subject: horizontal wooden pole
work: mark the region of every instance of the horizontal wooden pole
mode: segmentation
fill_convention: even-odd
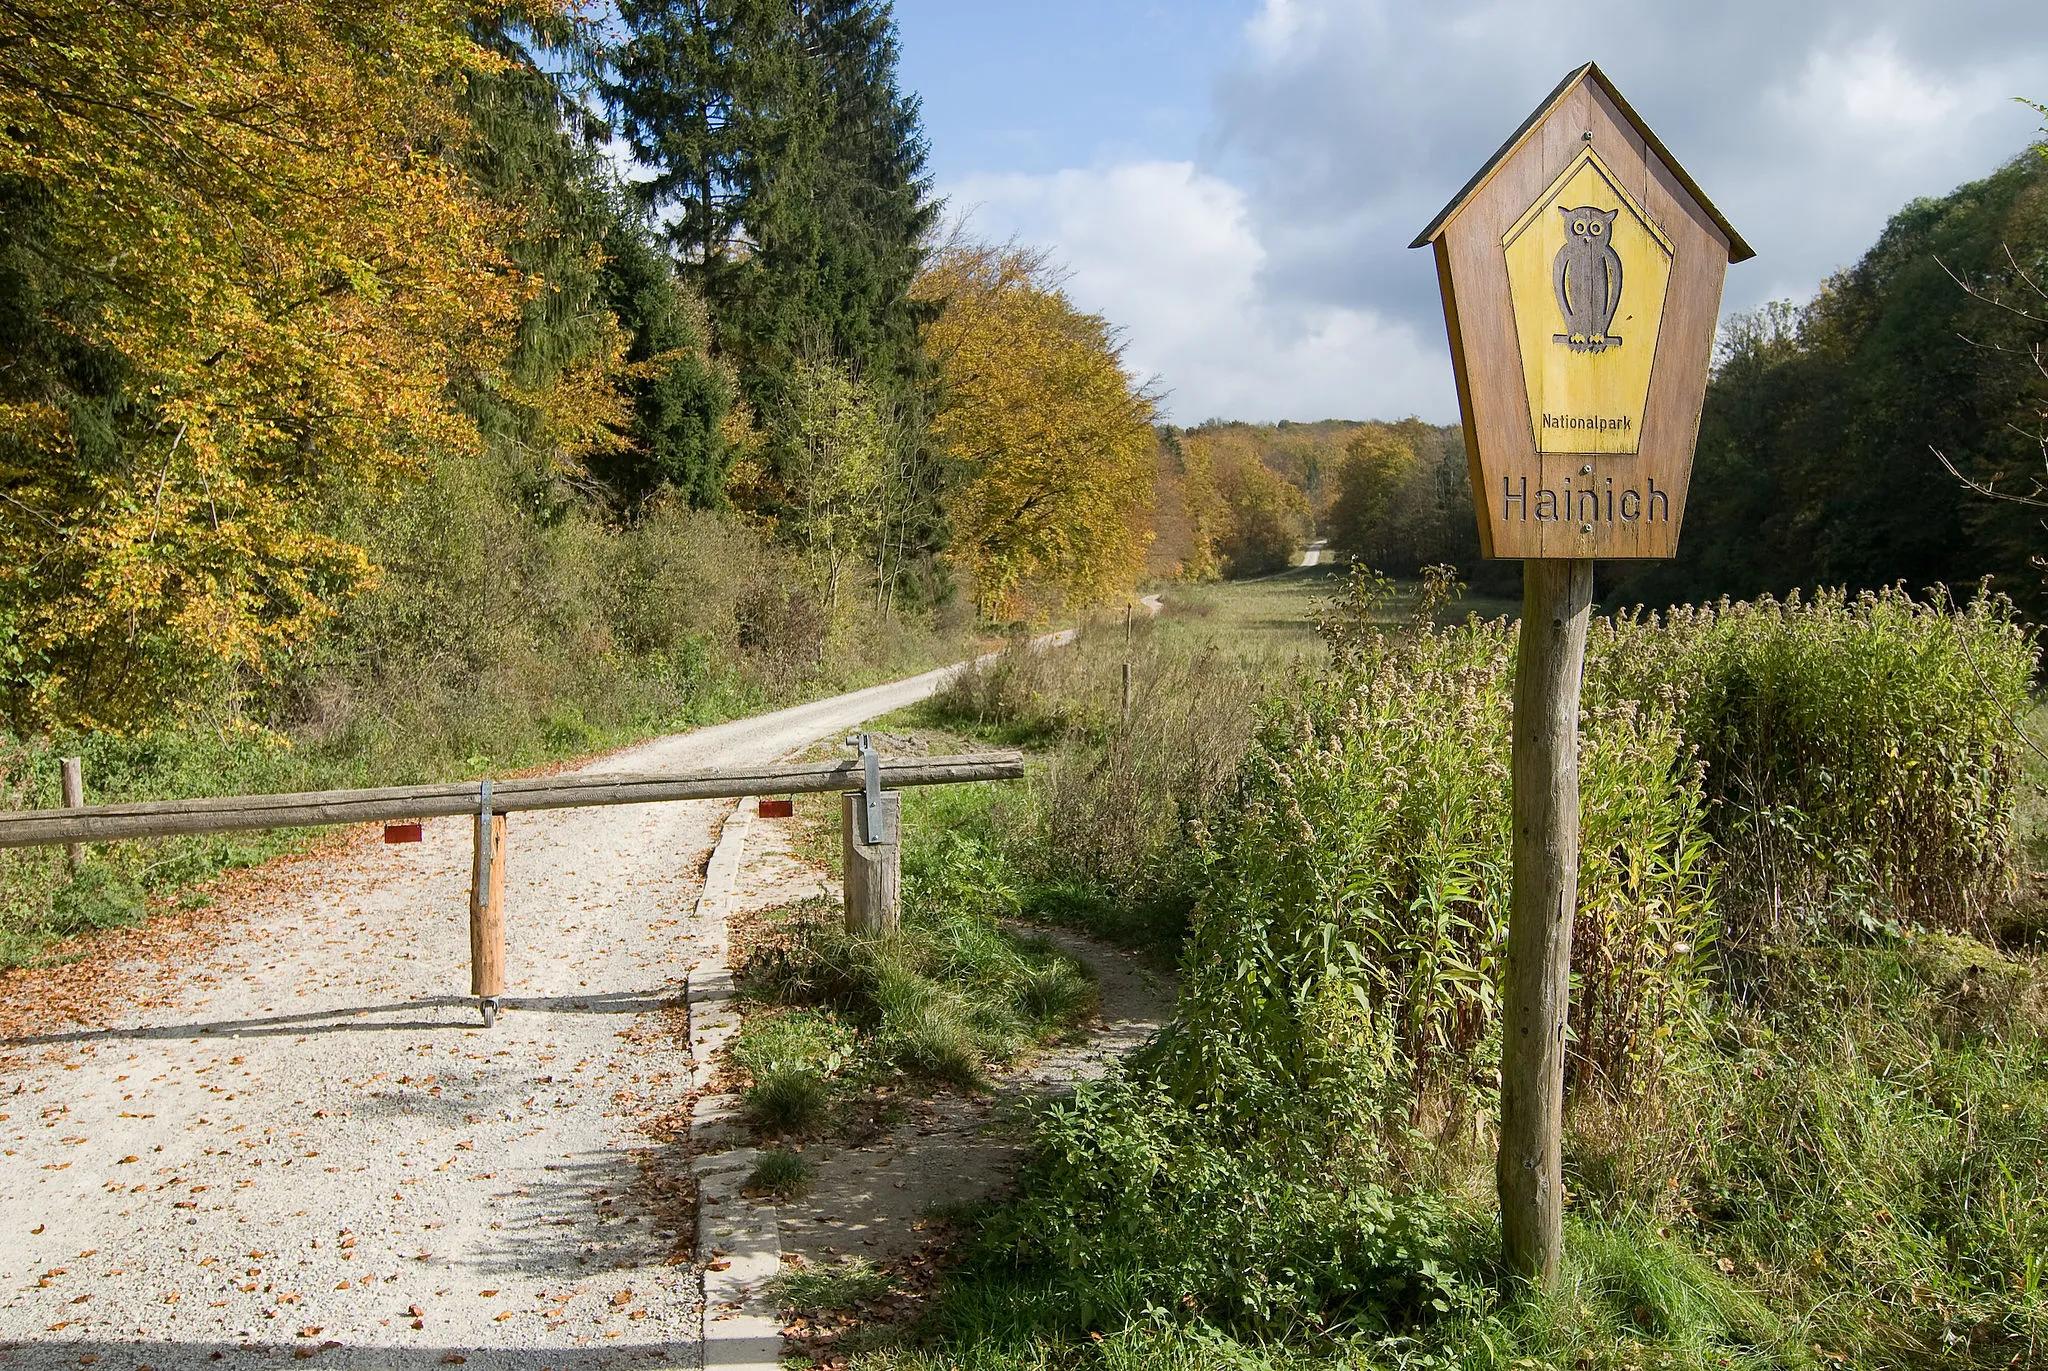
[[[476,813],[480,806],[480,782],[377,789],[209,798],[0,813],[0,848],[208,834],[293,827],[317,827]],[[865,782],[860,762],[851,758],[829,762],[657,774],[564,776],[493,782],[493,813],[721,798],[860,790]],[[879,767],[884,789],[1018,779],[1025,775],[1022,753],[1006,752],[967,756],[883,760]]]

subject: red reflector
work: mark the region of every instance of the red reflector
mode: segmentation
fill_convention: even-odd
[[[414,843],[422,841],[422,824],[418,822],[390,823],[384,826],[383,841],[387,844]]]
[[[764,818],[793,818],[793,799],[762,799],[759,803],[759,815]]]

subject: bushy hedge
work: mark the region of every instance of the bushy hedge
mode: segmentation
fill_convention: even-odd
[[[2014,721],[2028,710],[2037,654],[2035,634],[2015,620],[2008,602],[1984,594],[1964,609],[1892,590],[1849,597],[1839,591],[1598,620],[1589,641],[1587,699],[1667,708],[1704,767],[1709,822],[1725,872],[1724,914],[1737,940],[1776,935],[1790,921],[1833,923],[1872,916],[1960,928],[1975,924],[2013,888],[2016,852],[2013,825],[2019,747]]]

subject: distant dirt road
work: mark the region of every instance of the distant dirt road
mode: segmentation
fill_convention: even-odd
[[[171,972],[138,973],[148,936],[110,934],[79,967],[0,981],[0,1015],[32,1027],[0,1042],[0,1368],[254,1368],[297,1359],[402,1371],[454,1364],[519,1371],[695,1367],[700,1320],[682,1132],[690,1063],[671,1002],[698,953],[691,908],[724,801],[516,814],[510,822],[507,900],[509,991],[497,1029],[484,1032],[466,992],[469,819],[429,820],[422,844],[385,847],[370,833],[314,857],[292,859],[211,914],[204,956]],[[594,774],[765,763],[933,693],[948,669],[785,711],[653,741],[590,765]],[[52,987],[90,987],[94,976],[122,1002],[51,1011]]]

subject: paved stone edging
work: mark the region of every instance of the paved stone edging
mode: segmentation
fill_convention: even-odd
[[[704,1263],[701,1366],[729,1371],[777,1371],[781,1364],[781,1319],[763,1289],[782,1269],[777,1210],[746,1199],[739,1191],[760,1158],[756,1149],[747,1145],[738,1096],[699,1094],[691,1120],[692,1143],[722,1149],[697,1153],[690,1162],[698,1187],[696,1243],[698,1259]],[[729,916],[747,833],[758,812],[758,801],[749,797],[728,816],[708,865],[694,920],[705,955],[688,977],[687,998],[694,1090],[705,1091],[714,1072],[716,1054],[740,1027],[735,981],[728,957]]]

